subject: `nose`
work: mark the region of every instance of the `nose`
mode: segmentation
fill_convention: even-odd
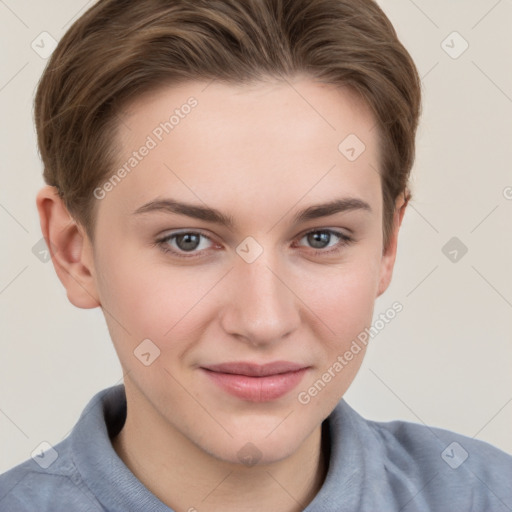
[[[255,262],[248,263],[241,259],[236,264],[236,268],[230,274],[229,288],[225,297],[221,318],[221,324],[225,332],[255,346],[264,347],[277,343],[298,328],[300,321],[300,313],[299,309],[301,302],[294,292],[292,283],[287,282],[286,276],[290,274],[265,255],[265,251]]]

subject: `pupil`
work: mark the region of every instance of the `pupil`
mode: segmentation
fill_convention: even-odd
[[[309,235],[309,241],[313,247],[318,248],[322,248],[326,246],[329,242],[330,234],[326,232],[317,232]],[[319,243],[321,245],[315,245]]]
[[[192,250],[196,249],[199,241],[199,236],[194,234],[184,234],[176,236],[176,242],[180,249],[185,251]],[[184,241],[184,243],[180,243],[180,241]]]

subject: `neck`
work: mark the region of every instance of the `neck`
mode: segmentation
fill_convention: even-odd
[[[303,510],[313,499],[322,485],[327,471],[328,458],[322,449],[322,425],[318,426],[293,454],[282,460],[264,465],[247,466],[220,460],[207,453],[170,425],[146,401],[137,400],[130,402],[125,423],[119,434],[112,439],[113,448],[133,474],[162,502],[176,511],[227,512],[243,510],[249,512],[276,510],[287,512],[297,512]]]

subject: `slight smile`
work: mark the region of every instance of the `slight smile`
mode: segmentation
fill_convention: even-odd
[[[226,392],[243,400],[255,402],[264,402],[277,399],[288,393],[297,386],[310,367],[306,365],[284,361],[278,361],[261,365],[247,362],[236,362],[205,366],[200,368],[210,379]]]

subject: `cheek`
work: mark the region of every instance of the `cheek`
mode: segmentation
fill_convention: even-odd
[[[111,335],[118,352],[130,354],[139,343],[146,338],[152,340],[162,349],[172,340],[174,349],[179,349],[179,340],[187,333],[189,340],[197,326],[190,323],[194,316],[194,311],[207,296],[213,281],[201,272],[191,267],[172,270],[170,265],[166,266],[162,261],[156,262],[131,253],[127,250],[117,250],[115,255],[104,255],[98,275],[99,279],[100,298]]]
[[[357,334],[371,323],[376,293],[378,288],[379,276],[379,269],[377,252],[373,250],[371,254],[355,253],[352,259],[343,264],[329,268],[321,268],[312,273],[304,273],[301,296],[305,297],[304,302],[310,310],[314,312],[322,322],[324,335],[328,331],[328,337],[333,337],[335,346],[348,342]]]

